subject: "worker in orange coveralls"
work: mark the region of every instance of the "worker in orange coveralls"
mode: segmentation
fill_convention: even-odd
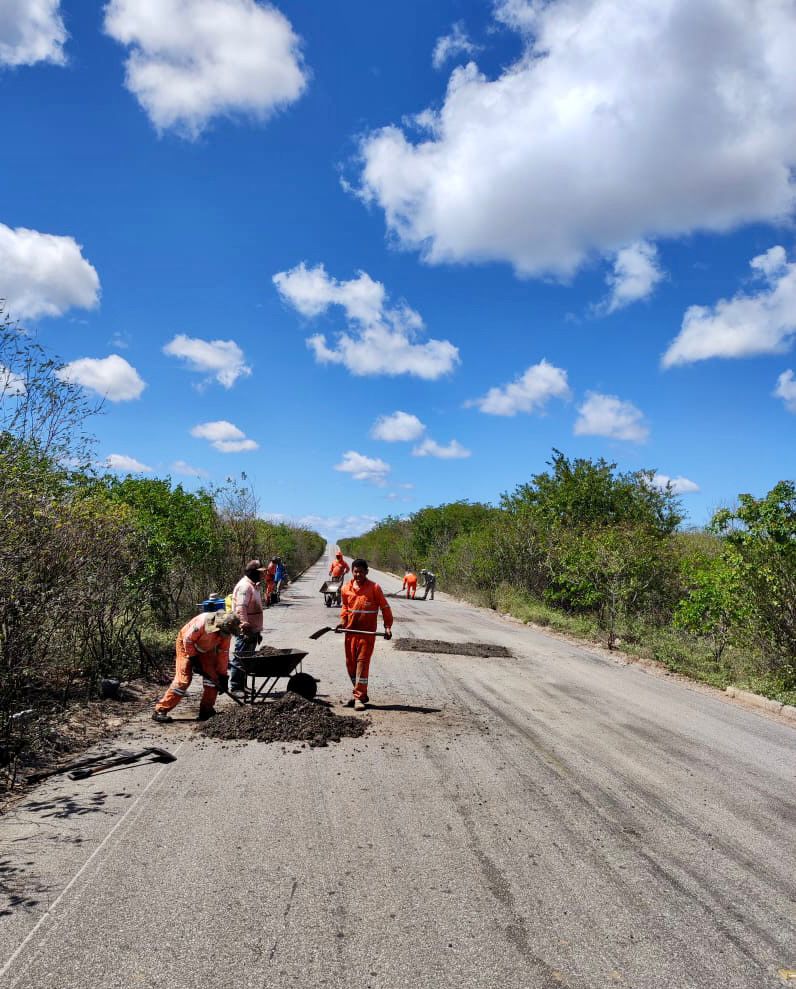
[[[329,569],[329,576],[335,580],[342,578],[350,569],[348,565],[345,561],[341,552],[338,551]]]
[[[178,705],[186,695],[194,672],[201,672],[203,679],[203,691],[197,720],[204,721],[215,715],[215,703],[219,689],[226,693],[228,686],[227,676],[230,642],[230,637],[240,631],[240,619],[235,615],[224,610],[197,614],[182,627],[176,639],[176,669],[174,679],[164,695],[156,705],[152,717],[155,722],[165,723],[173,721],[168,712]]]
[[[355,559],[352,564],[352,579],[342,589],[341,623],[336,628],[345,632],[345,653],[347,670],[353,686],[353,696],[346,704],[363,711],[368,701],[368,677],[371,658],[374,650],[375,636],[357,632],[376,632],[378,611],[381,610],[385,631],[385,640],[392,637],[393,614],[380,586],[368,579],[368,563],[363,559]]]
[[[407,570],[403,581],[402,590],[405,589],[407,598],[415,599],[418,581],[417,575],[414,572]]]
[[[275,585],[277,565],[275,558],[272,558],[265,570],[264,575],[266,587],[265,601],[264,602],[266,606],[270,606]]]

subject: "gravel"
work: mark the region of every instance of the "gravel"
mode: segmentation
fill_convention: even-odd
[[[448,642],[440,640],[415,638],[403,638],[394,641],[394,648],[399,650],[429,653],[437,653],[461,655],[484,658],[497,657],[512,657],[512,652],[504,646],[494,644],[477,642]]]

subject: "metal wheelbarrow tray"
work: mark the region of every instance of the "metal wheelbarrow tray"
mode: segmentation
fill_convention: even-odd
[[[321,586],[320,591],[324,596],[325,603],[327,607],[331,607],[336,604],[340,605],[340,593],[342,588],[343,580],[339,579],[337,580],[327,580]]]
[[[280,679],[287,678],[287,690],[296,693],[309,700],[313,699],[317,691],[317,682],[315,678],[301,670],[302,661],[308,652],[289,648],[265,655],[237,655],[237,661],[246,672],[245,701],[252,704],[264,701],[272,692]],[[257,679],[262,681],[258,688]]]

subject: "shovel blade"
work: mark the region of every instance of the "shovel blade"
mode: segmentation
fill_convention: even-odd
[[[310,634],[309,638],[313,640],[317,640],[325,634],[334,630],[331,626],[326,626]]]

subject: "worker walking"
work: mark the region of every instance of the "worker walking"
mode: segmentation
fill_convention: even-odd
[[[410,570],[406,570],[405,576],[403,581],[402,590],[405,589],[407,598],[415,598],[416,594],[418,579],[416,574]]]
[[[329,576],[335,580],[342,579],[349,570],[349,566],[345,561],[341,552],[337,551],[335,558],[332,562],[329,569]]]
[[[369,668],[374,648],[379,609],[383,618],[386,640],[392,637],[393,614],[380,586],[368,579],[368,563],[363,559],[355,559],[352,564],[352,579],[343,587],[342,594],[341,620],[337,628],[345,633],[345,654],[347,671],[353,686],[353,695],[346,705],[363,711],[369,699],[368,692]]]
[[[268,565],[265,569],[265,597],[264,602],[265,606],[270,606],[272,602],[272,597],[274,589],[277,569],[276,558],[271,558]]]
[[[424,590],[423,600],[427,599],[434,600],[436,581],[436,577],[434,573],[426,569],[421,569],[420,574],[424,580]]]
[[[215,715],[215,703],[219,690],[226,692],[228,684],[227,674],[231,636],[240,629],[239,619],[233,614],[221,610],[212,612],[203,612],[193,617],[181,628],[176,641],[176,666],[174,679],[163,697],[157,702],[152,717],[155,722],[165,723],[173,721],[168,712],[174,709],[187,694],[194,673],[201,673],[204,682],[198,717],[201,722]]]
[[[264,569],[258,559],[252,559],[246,565],[243,577],[238,582],[232,592],[232,612],[239,618],[240,632],[234,643],[229,665],[230,671],[230,691],[241,692],[245,689],[246,672],[238,660],[247,654],[253,653],[263,627],[263,604],[259,585]]]

